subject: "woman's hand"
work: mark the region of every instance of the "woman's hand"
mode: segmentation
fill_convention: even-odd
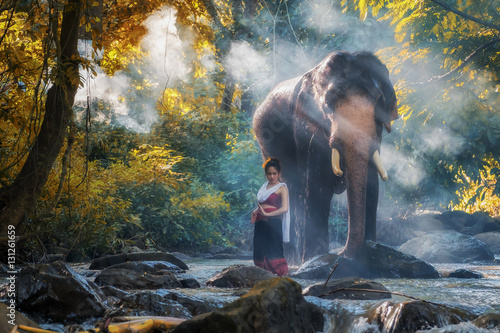
[[[264,208],[259,204],[258,205],[260,214],[265,217],[269,217],[271,215],[267,212],[266,212]]]
[[[251,218],[251,224],[254,224],[257,220],[257,219],[259,212],[259,208],[256,208],[256,209],[252,211]]]

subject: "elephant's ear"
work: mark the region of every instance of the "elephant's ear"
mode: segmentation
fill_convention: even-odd
[[[313,132],[320,128],[324,128],[325,118],[322,111],[321,106],[324,101],[321,101],[320,92],[316,90],[320,87],[317,87],[314,81],[313,72],[311,71],[305,74],[304,74],[298,85],[298,91],[295,109],[295,115],[307,120],[308,124],[314,126],[308,129]]]

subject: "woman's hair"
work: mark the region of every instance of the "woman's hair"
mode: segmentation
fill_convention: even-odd
[[[268,158],[264,163],[262,167],[264,168],[265,172],[267,172],[268,168],[271,167],[275,167],[278,172],[282,171],[281,170],[281,166],[280,161],[278,158],[272,157],[270,158]]]

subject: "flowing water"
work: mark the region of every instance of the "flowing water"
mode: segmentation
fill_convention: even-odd
[[[478,315],[489,313],[500,313],[500,265],[448,264],[432,264],[441,274],[463,268],[484,274],[484,279],[465,279],[451,278],[429,279],[374,279],[391,291],[423,300],[469,310]],[[377,327],[370,325],[363,316],[369,308],[382,301],[326,300],[315,297],[306,296],[306,300],[319,306],[326,312],[324,333],[381,333]],[[179,278],[194,278],[201,284],[201,288],[195,289],[179,289],[175,291],[189,295],[210,300],[212,304],[218,304],[222,306],[239,298],[246,290],[223,289],[206,286],[206,281],[227,267],[238,264],[245,265],[253,265],[253,260],[205,259],[182,259],[189,266],[189,270],[179,276]],[[453,332],[464,333],[500,333],[499,328],[492,330],[480,329],[470,323],[462,323],[458,325],[450,325],[425,331],[435,333],[449,333]],[[294,279],[304,288],[310,285],[325,282],[324,280],[302,280]],[[88,270],[88,264],[72,264],[73,269],[81,274]],[[62,325],[42,325],[43,328],[63,332]],[[391,302],[395,303],[406,301],[407,297],[393,295]],[[169,290],[158,290],[159,294]],[[331,278],[335,279],[335,272]],[[500,262],[498,256],[496,262]],[[0,279],[0,283],[6,282]]]
[[[500,313],[500,265],[450,264],[432,264],[441,273],[446,273],[462,268],[484,274],[484,279],[465,279],[451,278],[429,279],[374,279],[379,283],[383,284],[388,290],[408,296],[427,301],[466,309],[478,315],[489,313]],[[307,296],[306,300],[319,306],[328,313],[325,325],[325,332],[379,332],[378,327],[371,327],[361,315],[379,301],[326,300]],[[191,269],[186,272],[186,276],[196,278],[203,287],[199,289],[181,289],[185,293],[224,302],[231,302],[239,297],[235,290],[206,287],[204,282],[228,266],[239,264],[253,265],[252,260],[192,259],[185,261]],[[463,323],[459,325],[450,325],[442,328],[429,330],[424,332],[442,333],[455,332],[500,332],[498,328],[494,330],[479,329],[470,323]],[[324,280],[296,280],[303,288],[316,283],[324,283]],[[390,300],[395,303],[410,300],[406,297],[396,295]],[[339,328],[339,317],[349,318],[349,322],[343,323],[340,319],[340,325],[345,327]],[[334,273],[331,278],[335,278]],[[352,318],[356,318],[353,323]]]

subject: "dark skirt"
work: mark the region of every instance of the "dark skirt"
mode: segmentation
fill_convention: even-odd
[[[280,218],[270,218],[267,220],[258,220],[255,224],[255,230],[253,247],[254,247],[253,259],[256,266],[263,268],[279,276],[282,276],[288,274],[288,267],[287,262],[284,256],[282,236],[282,223]]]

